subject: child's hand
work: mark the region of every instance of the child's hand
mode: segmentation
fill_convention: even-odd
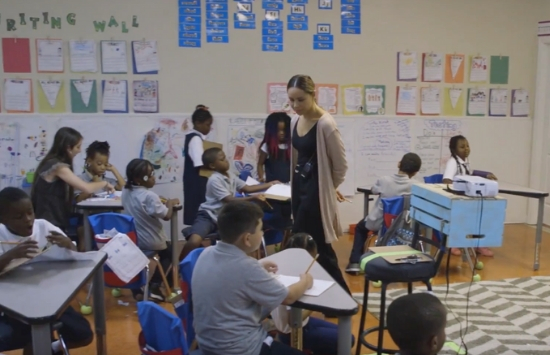
[[[491,180],[495,180],[496,182],[497,178],[494,174],[490,173],[487,175],[487,178]]]
[[[6,253],[10,255],[13,259],[24,258],[30,258],[34,256],[38,251],[38,243],[34,240],[27,240],[18,244]]]
[[[277,264],[271,261],[266,261],[268,260],[260,262],[266,271],[271,273],[275,273],[278,271],[278,267]]]
[[[262,202],[266,201],[266,196],[263,194],[258,194],[253,197],[259,201],[263,201]]]
[[[337,201],[340,202],[340,203],[345,201],[345,198],[337,189],[336,192]]]
[[[301,281],[305,280],[307,289],[311,289],[311,288],[313,285],[313,277],[308,273],[309,274],[304,274],[300,275],[300,279]]]
[[[106,166],[106,170],[111,172],[117,169],[111,164],[107,164]]]
[[[262,177],[258,179],[259,182],[264,183],[265,183],[265,179],[266,178]]]
[[[105,188],[104,186],[104,190],[110,193],[114,193],[115,191],[115,190],[114,186],[109,183],[106,183]]]
[[[171,199],[169,200],[173,206],[174,206],[180,205],[180,202],[178,198],[174,198],[176,199]]]
[[[269,182],[270,186],[272,186],[278,184],[282,184],[280,181],[276,180]]]
[[[70,249],[74,249],[74,245],[71,240],[71,239],[65,236],[54,231],[52,231],[49,236],[46,237],[48,241],[49,242],[53,245],[56,245],[62,248]]]

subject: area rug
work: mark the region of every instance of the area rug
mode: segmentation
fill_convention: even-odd
[[[486,354],[505,355],[550,355],[550,277],[538,276],[537,277],[508,279],[497,281],[484,281],[476,283],[458,283],[449,285],[449,292],[446,298],[447,285],[434,285],[434,292],[448,308],[447,339],[459,345],[461,344],[461,327],[463,335],[466,329],[466,312],[468,296],[468,327],[467,332],[463,338],[468,350],[467,354],[476,355]],[[368,302],[368,312],[379,318],[380,294],[370,292]],[[399,296],[406,294],[406,289],[388,290],[386,305]],[[439,355],[446,355],[457,354],[456,349],[451,351],[452,346],[443,348]],[[354,293],[354,298],[362,305],[363,293]],[[426,292],[426,287],[416,287],[413,292]],[[465,354],[463,346],[460,354]],[[373,353],[368,350],[361,353]]]

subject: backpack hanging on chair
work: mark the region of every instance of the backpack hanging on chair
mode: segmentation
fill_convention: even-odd
[[[391,201],[397,204],[394,209],[398,209],[400,202],[402,203],[401,211],[396,217],[395,214],[386,213],[386,208],[384,208],[384,224],[388,227],[381,237],[380,236],[376,242],[376,246],[386,246],[407,245],[411,245],[414,234],[414,230],[411,217],[410,219],[410,195],[403,195],[396,201]]]

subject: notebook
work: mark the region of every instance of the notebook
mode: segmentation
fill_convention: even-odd
[[[335,283],[334,281],[328,281],[324,280],[314,279],[312,288],[306,290],[305,295],[310,296],[316,297],[321,295]],[[273,276],[286,287],[288,287],[293,284],[298,282],[301,278],[294,276],[289,276],[277,274]]]

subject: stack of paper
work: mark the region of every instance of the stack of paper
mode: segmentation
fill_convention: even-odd
[[[312,288],[308,289],[304,294],[308,296],[312,296],[315,297],[319,296],[323,293],[334,284],[334,281],[330,281],[314,279]],[[286,287],[288,287],[293,284],[297,283],[301,279],[295,276],[277,275],[273,276]]]

